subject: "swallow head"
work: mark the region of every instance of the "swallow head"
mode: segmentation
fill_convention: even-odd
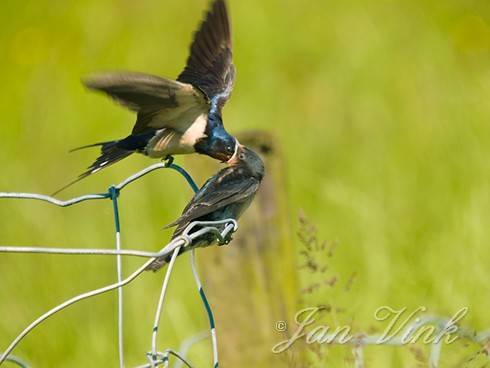
[[[237,142],[237,148],[235,153],[232,158],[228,160],[228,164],[235,166],[244,166],[250,171],[251,175],[255,177],[260,180],[263,178],[265,170],[263,162],[259,155],[249,148]]]
[[[194,146],[195,150],[199,153],[205,154],[220,161],[225,162],[229,161],[236,153],[238,143],[234,137],[229,134],[222,128],[216,128],[209,133],[206,137],[198,141]]]
[[[216,139],[211,139],[208,152],[209,156],[210,156],[223,162],[229,161],[235,154],[237,150],[238,144],[235,138],[229,135]]]

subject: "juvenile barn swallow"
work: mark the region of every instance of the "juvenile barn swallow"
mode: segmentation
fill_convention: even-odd
[[[188,225],[194,221],[216,221],[228,219],[238,219],[249,206],[258,190],[264,174],[264,165],[262,160],[255,152],[244,146],[238,145],[237,153],[228,162],[228,166],[206,181],[185,208],[181,216],[174,222],[166,226],[166,228],[177,226],[173,234],[172,240],[181,235]],[[192,245],[182,249],[181,253],[193,248],[209,246],[215,243],[217,238],[212,234],[206,234],[195,239]],[[148,266],[147,270],[157,271],[169,261],[170,256],[165,256],[157,259]],[[197,225],[193,232],[201,229]]]
[[[135,152],[141,153],[152,158],[165,158],[179,154],[201,153],[224,162],[232,157],[236,149],[236,140],[224,129],[221,111],[231,94],[235,78],[235,68],[232,61],[232,47],[230,25],[225,0],[214,0],[204,20],[195,34],[185,69],[181,72],[176,81],[156,76],[132,72],[117,72],[98,74],[84,80],[84,84],[90,89],[105,93],[122,105],[137,113],[137,119],[131,134],[124,139],[98,143],[76,149],[101,146],[101,154],[94,163],[71,184],[88,176],[125,158]]]

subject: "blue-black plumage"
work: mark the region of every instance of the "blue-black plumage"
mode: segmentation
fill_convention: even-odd
[[[167,227],[177,226],[172,238],[179,237],[190,223],[196,221],[216,221],[230,219],[238,219],[248,207],[255,196],[258,190],[264,174],[264,163],[253,150],[238,144],[237,151],[226,167],[208,180],[195,195],[185,208],[181,216]],[[216,237],[212,234],[206,234],[195,239],[190,246],[182,248],[181,252],[197,247],[209,246],[216,242]],[[169,255],[155,260],[147,269],[156,271],[168,262]],[[197,231],[201,228],[197,226],[192,231]]]
[[[80,148],[101,146],[101,153],[95,162],[70,185],[137,152],[152,158],[163,158],[180,154],[200,153],[225,162],[231,158],[236,150],[237,141],[224,128],[222,117],[222,108],[231,95],[235,78],[235,68],[232,61],[232,47],[230,25],[225,0],[214,0],[198,30],[195,34],[185,68],[176,80],[134,72],[111,72],[94,75],[84,80],[84,84],[90,89],[105,93],[124,106],[137,113],[137,119],[131,134],[123,139],[89,145]]]

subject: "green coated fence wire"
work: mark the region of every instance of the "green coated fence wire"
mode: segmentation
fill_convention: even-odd
[[[116,256],[117,273],[117,282],[107,286],[78,295],[60,304],[41,316],[33,322],[16,337],[0,356],[0,366],[5,362],[14,363],[22,367],[28,367],[27,363],[10,354],[26,335],[52,315],[79,301],[116,289],[118,293],[118,352],[119,367],[124,368],[124,342],[123,320],[124,310],[123,287],[139,276],[156,257],[172,255],[172,260],[167,268],[159,302],[156,313],[156,324],[153,329],[152,338],[152,351],[147,354],[148,363],[140,367],[168,366],[169,357],[173,356],[182,364],[192,367],[183,354],[170,349],[158,351],[156,347],[156,340],[160,315],[162,311],[164,299],[175,259],[181,247],[188,246],[196,238],[207,232],[215,234],[221,240],[228,237],[233,232],[237,230],[237,222],[232,219],[220,221],[191,223],[184,232],[183,236],[173,240],[159,252],[147,252],[122,249],[119,203],[121,191],[128,185],[153,171],[164,168],[173,170],[182,175],[195,194],[200,189],[184,168],[171,162],[155,164],[129,177],[119,184],[111,186],[106,193],[85,195],[64,201],[49,196],[33,193],[0,193],[0,198],[21,199],[28,199],[42,201],[61,207],[65,207],[92,200],[110,199],[112,203],[115,231],[115,250],[107,249],[76,249],[37,247],[16,247],[0,246],[0,252],[87,255],[107,255]],[[208,301],[197,272],[194,251],[192,249],[190,260],[193,274],[199,294],[209,321],[213,355],[212,368],[218,368],[218,346],[213,312]],[[122,256],[133,256],[151,258],[128,277],[123,280],[122,263]],[[189,233],[196,224],[202,227],[198,232]],[[169,253],[162,253],[164,248]],[[217,228],[224,227],[222,231]]]

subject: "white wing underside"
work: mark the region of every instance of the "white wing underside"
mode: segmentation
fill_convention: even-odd
[[[190,123],[184,133],[171,128],[166,128],[158,130],[155,136],[151,139],[146,148],[146,153],[149,157],[158,158],[163,158],[171,154],[185,154],[194,152],[193,145],[200,139],[204,138],[207,121],[207,114],[200,114],[195,120]]]
[[[201,93],[192,88],[192,86],[180,83],[183,87],[177,91],[175,95],[177,106],[167,107],[156,110],[154,113],[148,113],[149,117],[146,127],[155,129],[170,128],[182,133],[184,133],[200,116],[208,111],[209,105]]]

